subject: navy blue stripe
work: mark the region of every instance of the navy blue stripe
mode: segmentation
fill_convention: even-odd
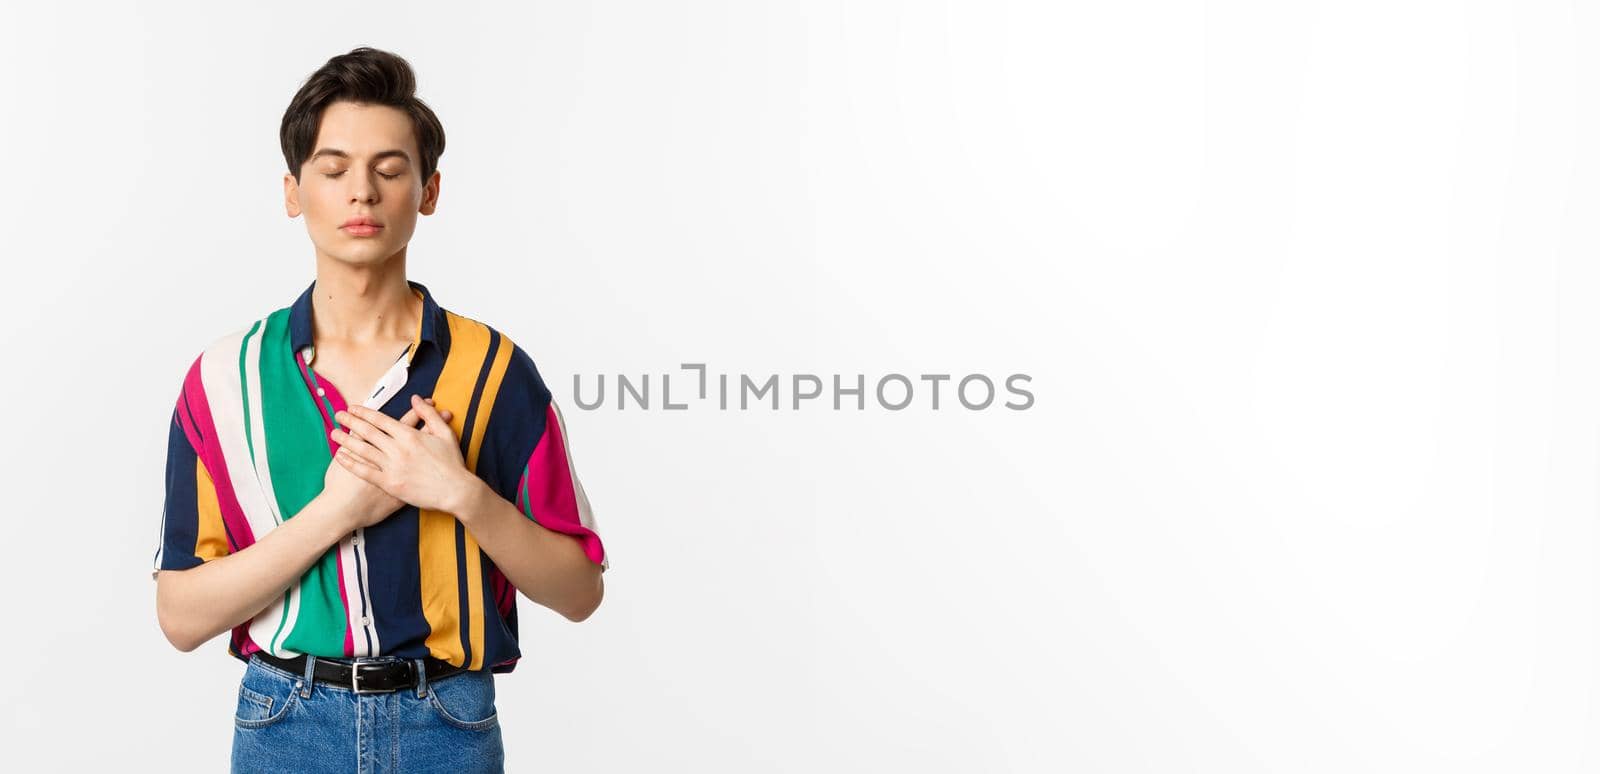
[[[465,533],[464,527],[458,519],[455,523],[455,540],[458,589],[459,621],[458,634],[464,656],[463,666],[470,665],[473,657],[470,634],[471,628],[470,609],[468,605],[468,590],[466,562]]]
[[[470,633],[473,625],[468,597],[469,585],[467,575],[465,529],[457,520],[456,529],[457,570],[460,626],[459,633],[466,663],[471,663],[473,656]],[[489,344],[480,365],[480,369],[469,403],[460,441],[464,459],[473,435],[486,382],[497,352],[501,338],[497,332],[489,328]],[[479,463],[483,459],[480,453]]]
[[[195,553],[198,532],[198,508],[196,471],[197,455],[181,426],[177,407],[172,412],[169,427],[168,451],[165,475],[165,498],[163,508],[163,530],[158,569],[188,569],[204,563]]]
[[[426,640],[431,631],[423,610],[419,562],[419,511],[414,505],[406,504],[392,516],[364,529],[367,554],[367,586],[371,595],[374,625],[382,649],[380,654],[414,658],[429,655]],[[410,408],[411,395],[432,396],[443,367],[443,352],[424,346],[413,356],[405,385],[380,408],[383,413],[396,419]]]
[[[474,386],[463,428],[462,436],[459,440],[464,460],[466,458],[484,389],[501,340],[500,334],[489,328],[490,341]],[[485,455],[480,453],[475,472],[482,469]]]
[[[498,392],[482,446],[488,453],[480,453],[479,475],[508,501],[518,504],[520,496],[519,483],[534,449],[546,430],[546,412],[551,398],[532,360],[522,347],[512,342],[510,358]]]

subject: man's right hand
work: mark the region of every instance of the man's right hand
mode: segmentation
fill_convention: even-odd
[[[347,470],[338,461],[330,461],[325,473],[324,488],[318,496],[327,500],[335,511],[345,519],[349,530],[370,526],[384,520],[405,504],[382,489],[365,481]],[[412,408],[402,416],[399,421],[414,428],[421,420]],[[448,421],[451,417],[450,410],[440,410],[441,415]],[[430,404],[434,403],[431,398],[424,398]]]

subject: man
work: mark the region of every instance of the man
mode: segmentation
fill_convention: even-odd
[[[316,278],[293,302],[211,343],[189,368],[170,427],[165,506],[155,566],[159,625],[174,646],[187,652],[228,630],[228,653],[246,662],[236,709],[232,762],[234,771],[498,771],[505,759],[494,696],[494,674],[512,671],[518,660],[516,592],[576,622],[585,620],[601,602],[607,558],[574,465],[562,415],[528,354],[500,331],[439,306],[427,287],[406,277],[407,247],[419,214],[432,214],[438,202],[444,133],[434,112],[414,96],[414,75],[405,59],[366,46],[331,59],[305,82],[282,117],[287,215],[304,217],[316,257]]]

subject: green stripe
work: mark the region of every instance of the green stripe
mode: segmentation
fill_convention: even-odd
[[[247,372],[247,362],[246,358],[250,340],[260,327],[261,321],[257,320],[251,327],[242,340],[239,351],[240,391],[243,403],[243,411],[246,446],[254,466],[255,462],[254,445],[252,439],[252,429],[249,395],[249,386],[250,382]]]
[[[322,491],[326,469],[332,460],[327,440],[323,435],[322,416],[307,389],[291,348],[289,327],[290,307],[271,313],[262,336],[259,364],[264,439],[275,497],[285,520],[297,514]],[[299,605],[295,623],[282,644],[288,649],[320,656],[343,656],[347,617],[339,589],[338,544],[332,545],[299,579]]]
[[[531,478],[531,470],[525,466],[525,473],[523,479],[523,485],[521,490],[524,507],[524,510],[528,518],[537,524],[539,522],[534,515],[531,506],[531,496],[529,492],[529,486],[528,479]]]
[[[251,414],[249,396],[252,379],[248,366],[248,353],[250,340],[261,328],[262,323],[258,319],[242,339],[239,351],[240,391],[245,442],[252,464],[252,469],[259,478],[260,473],[256,460],[253,439],[254,420]],[[284,593],[284,601],[279,623],[267,647],[268,653],[279,654],[278,642],[287,622],[294,586],[290,586]],[[282,524],[274,510],[273,515],[275,524]]]

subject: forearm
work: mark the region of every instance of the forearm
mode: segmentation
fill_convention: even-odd
[[[510,582],[532,601],[549,608],[576,622],[586,619],[599,605],[603,597],[603,581],[599,565],[586,556],[579,541],[569,535],[548,529],[528,518],[511,502],[501,496],[480,479],[472,476],[471,481],[463,485],[460,504],[452,511]]]
[[[344,520],[318,496],[291,518],[271,530],[249,547],[186,570],[160,572],[157,579],[157,614],[163,632],[177,649],[189,652],[219,634],[247,620],[277,600],[331,546],[349,531]]]

